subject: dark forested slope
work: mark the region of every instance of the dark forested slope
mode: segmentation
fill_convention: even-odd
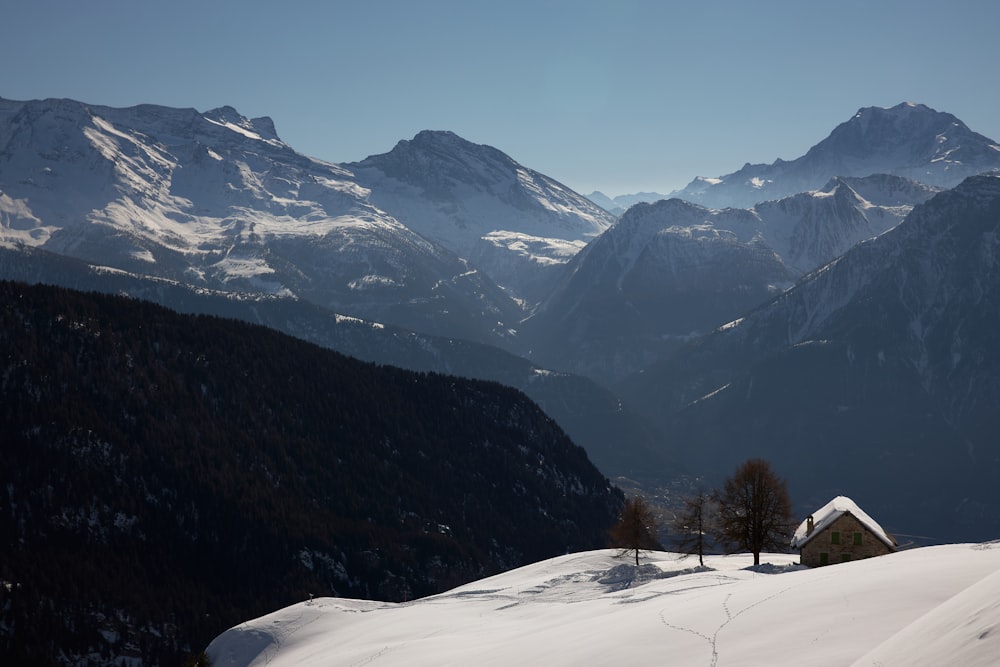
[[[142,301],[6,282],[0,284],[0,448],[0,655],[45,663],[57,655],[105,660],[112,656],[139,655],[170,664],[230,625],[314,594],[401,600],[431,593],[503,569],[571,550],[601,546],[622,497],[553,422],[519,392],[495,384],[410,372],[363,363],[260,327],[209,317],[183,316]]]

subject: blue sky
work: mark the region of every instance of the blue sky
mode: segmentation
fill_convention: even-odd
[[[304,154],[345,163],[384,152],[423,129],[451,130],[473,142],[487,144],[585,194],[597,188],[611,195],[647,190],[669,192],[698,175],[715,176],[734,171],[745,163],[797,158],[860,108],[916,101],[956,115],[973,129],[1000,141],[1000,41],[996,34],[1000,5],[992,0],[740,1],[645,1],[449,0],[257,1],[33,0],[5,3],[0,24],[0,97],[22,100],[60,96],[113,107],[149,103],[206,110],[228,104],[249,117],[271,116],[282,139]]]

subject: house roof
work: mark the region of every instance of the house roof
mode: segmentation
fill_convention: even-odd
[[[792,548],[800,548],[821,532],[841,516],[849,513],[859,521],[873,534],[888,546],[892,548],[896,547],[896,540],[890,535],[852,500],[845,496],[837,496],[812,514],[813,524],[813,530],[808,533],[808,518],[801,523],[795,532],[791,542]]]

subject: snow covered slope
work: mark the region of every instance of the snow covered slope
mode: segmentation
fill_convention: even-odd
[[[358,163],[345,165],[370,192],[368,200],[422,235],[471,260],[497,282],[529,300],[536,298],[554,267],[565,263],[589,241],[614,223],[615,218],[605,210],[551,178],[523,166],[493,147],[474,144],[449,131],[422,131],[411,140],[399,142],[390,153],[372,156]]]
[[[520,308],[484,275],[454,253],[422,237],[367,200],[370,192],[357,183],[349,169],[301,156],[279,139],[269,118],[247,119],[228,106],[206,112],[147,105],[117,110],[68,100],[17,102],[0,99],[0,244],[38,247],[95,264],[221,290],[291,296],[346,313],[422,331],[492,342],[501,341],[520,316]]]
[[[716,178],[699,177],[673,195],[712,207],[749,207],[759,202],[817,189],[832,177],[861,176],[882,173],[902,176],[935,186],[952,187],[968,176],[1000,169],[1000,146],[993,140],[974,132],[954,116],[920,104],[903,103],[890,108],[869,107],[860,109],[852,118],[836,127],[827,138],[814,146],[804,155],[791,161],[778,160],[771,164],[747,164],[736,172]]]
[[[923,202],[941,190],[902,177],[881,174],[860,178],[833,178],[819,189],[757,204],[752,210],[760,220],[759,236],[776,251],[790,271],[800,276],[838,258],[856,244],[875,237],[899,224],[915,205]]]
[[[932,547],[812,570],[792,566],[797,556],[764,553],[765,564],[753,569],[750,555],[710,556],[702,570],[693,559],[679,560],[676,554],[655,552],[637,569],[605,551],[570,554],[457,588],[447,593],[403,604],[324,598],[298,604],[235,627],[215,639],[206,651],[216,667],[340,665],[405,666],[476,665],[713,665],[835,665],[916,667],[960,664],[966,667],[991,667],[1000,653],[1000,606],[995,602],[1000,591],[1000,543]]]

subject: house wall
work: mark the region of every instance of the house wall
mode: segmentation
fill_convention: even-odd
[[[843,562],[847,560],[855,560],[887,554],[894,551],[864,526],[857,518],[850,514],[844,514],[808,541],[801,549],[801,563],[810,567]],[[854,533],[861,533],[860,544],[855,544]],[[833,533],[839,533],[839,544],[833,543]],[[823,561],[823,554],[826,554],[826,562]]]

